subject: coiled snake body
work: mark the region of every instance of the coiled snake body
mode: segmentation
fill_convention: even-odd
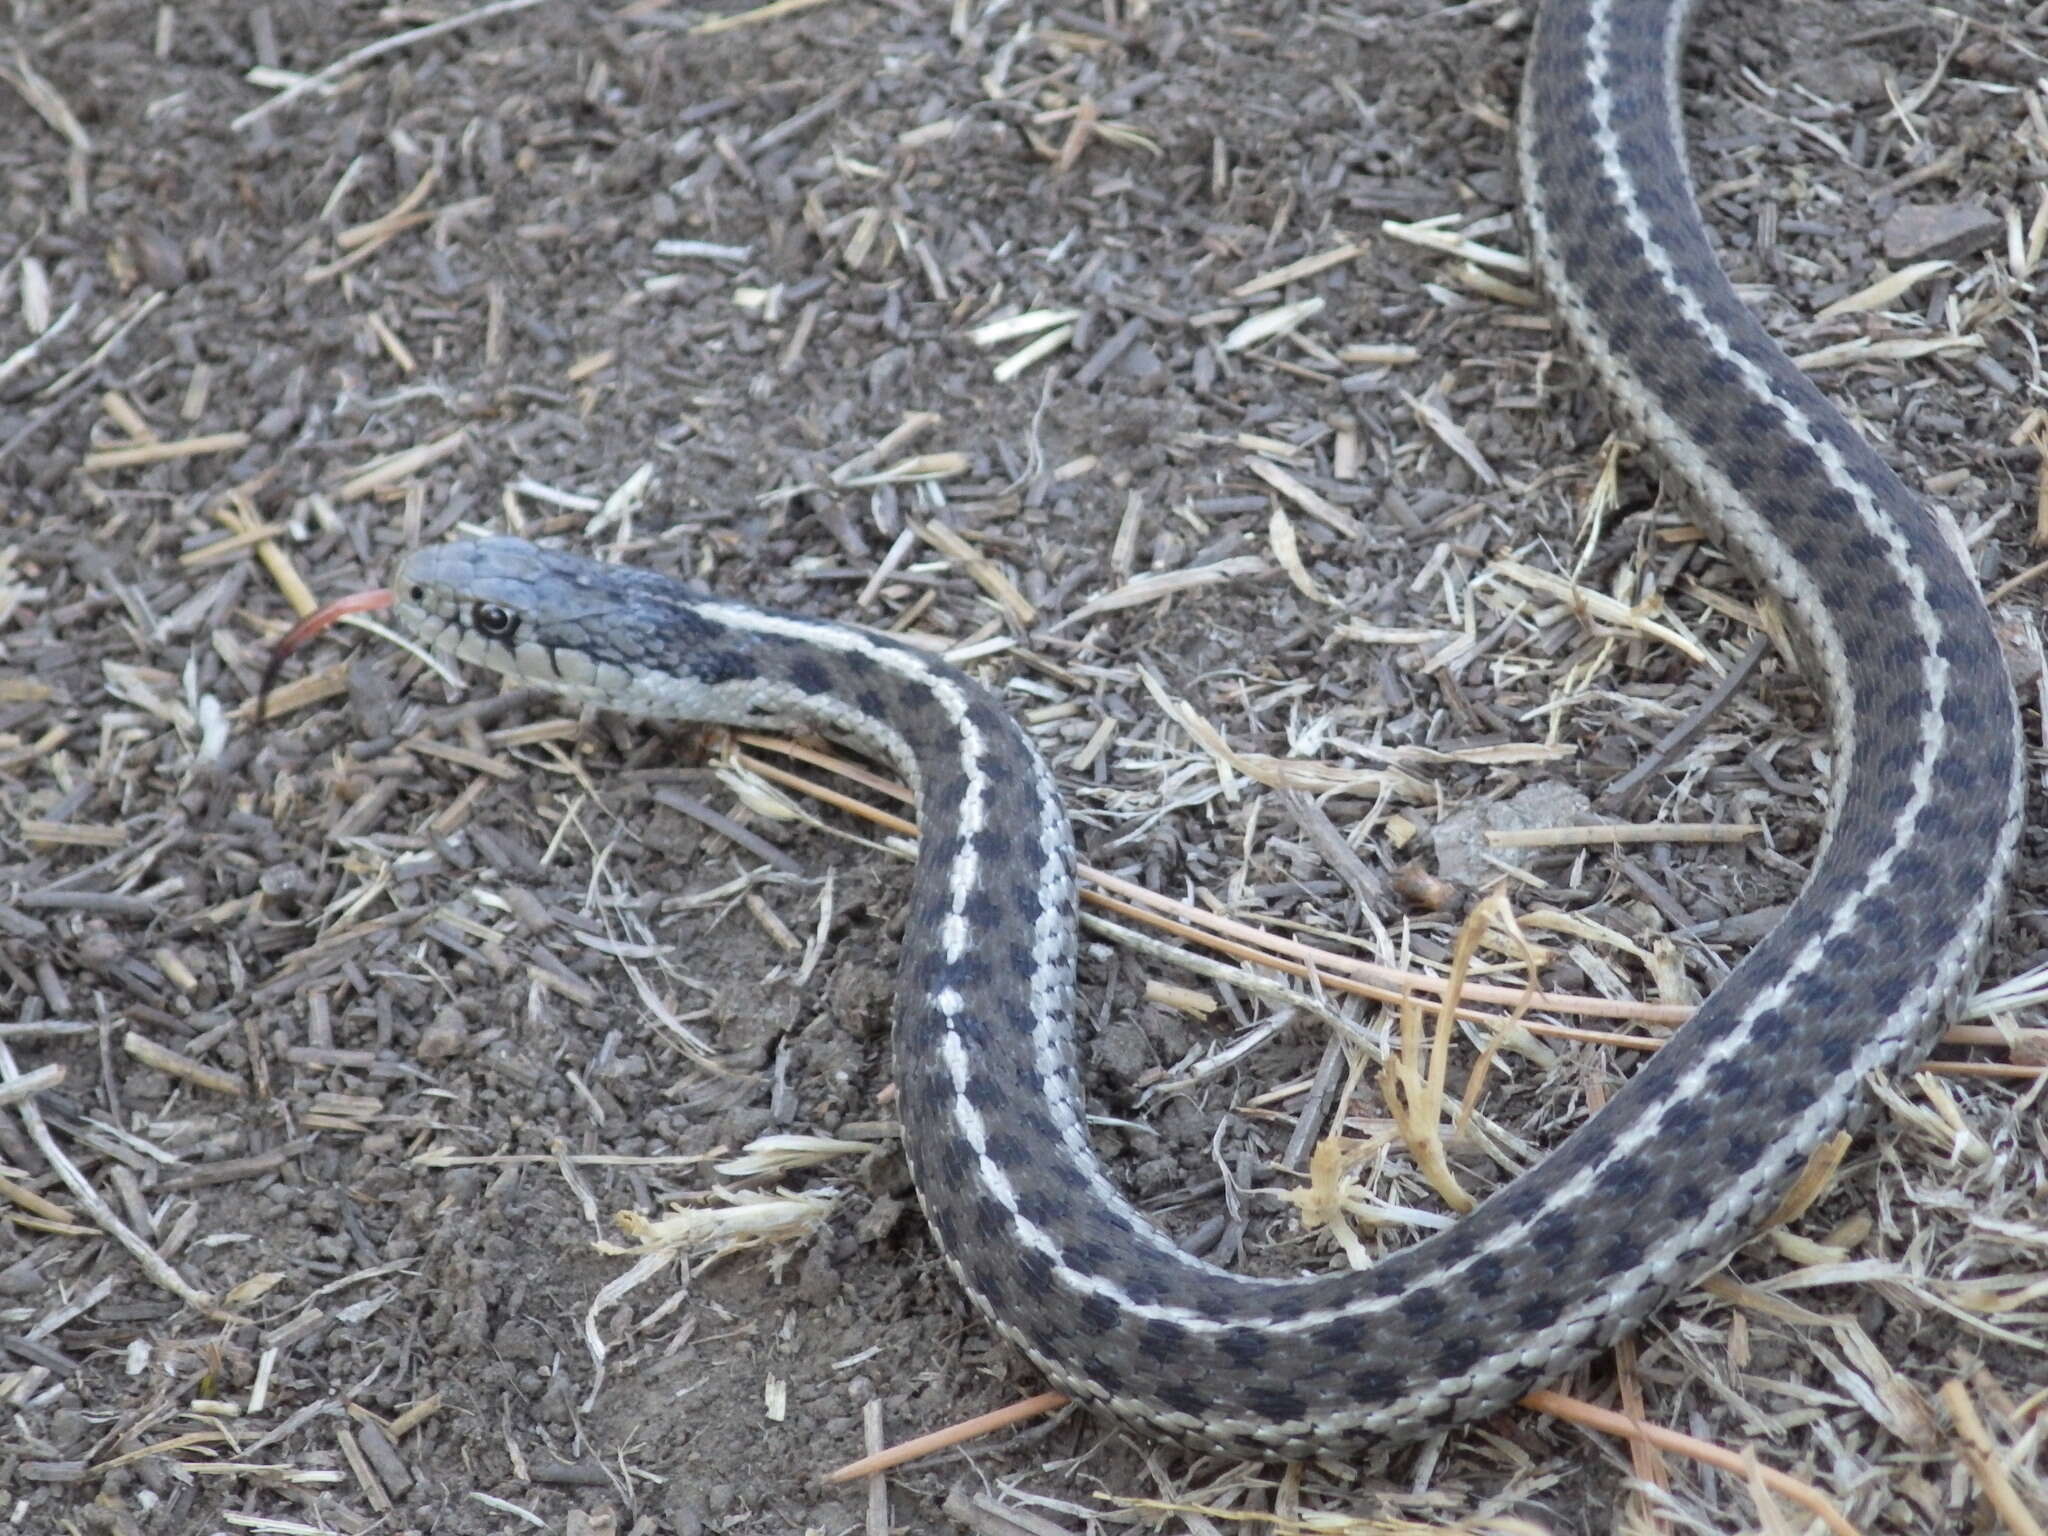
[[[1767,1214],[1820,1141],[1853,1117],[1864,1075],[1917,1061],[1978,966],[2011,862],[2019,810],[2018,725],[1998,646],[1975,584],[1933,517],[1771,343],[1721,276],[1702,230],[1679,147],[1674,82],[1684,0],[1545,0],[1531,46],[1519,137],[1528,230],[1548,298],[1626,421],[1655,448],[1720,534],[1786,602],[1830,700],[1837,745],[1830,834],[1802,896],[1669,1044],[1551,1156],[1455,1226],[1360,1272],[1277,1280],[1226,1273],[1177,1249],[1109,1183],[1089,1144],[1071,1037],[1075,917],[1068,825],[1050,776],[1024,733],[980,686],[917,650],[850,628],[704,597],[663,578],[496,539],[431,548],[412,557],[395,584],[397,614],[438,649],[610,708],[648,716],[824,730],[890,758],[919,786],[924,827],[905,936],[894,1046],[906,1150],[945,1258],[977,1305],[1066,1391],[1173,1439],[1243,1455],[1297,1457],[1374,1438],[1404,1438],[1495,1409],[1610,1343],[1728,1254]]]

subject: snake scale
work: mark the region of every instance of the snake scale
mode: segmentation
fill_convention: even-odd
[[[1544,0],[1530,44],[1518,136],[1526,228],[1547,299],[1627,428],[1652,447],[1715,533],[1782,599],[1829,706],[1836,747],[1828,836],[1801,896],[1668,1044],[1550,1156],[1449,1228],[1360,1272],[1277,1279],[1232,1274],[1181,1251],[1111,1185],[1090,1145],[1073,1044],[1075,906],[1069,827],[1054,782],[1026,734],[981,686],[920,650],[860,630],[709,597],[663,577],[495,538],[419,551],[381,597],[434,649],[629,715],[825,731],[891,761],[919,788],[923,828],[903,949],[893,1042],[906,1152],[944,1258],[977,1306],[1060,1387],[1143,1428],[1197,1447],[1284,1459],[1421,1434],[1494,1410],[1614,1342],[1752,1235],[1822,1141],[1857,1116],[1863,1077],[1917,1062],[1978,970],[2015,852],[2021,788],[2018,722],[1998,643],[1974,579],[1935,517],[1771,342],[1720,273],[1699,216],[1680,144],[1677,82],[1686,0]]]

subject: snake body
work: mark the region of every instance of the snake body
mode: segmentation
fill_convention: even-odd
[[[1176,1248],[1110,1183],[1089,1143],[1073,1038],[1075,904],[1068,825],[1053,780],[1026,735],[987,691],[951,667],[888,637],[705,596],[665,578],[494,538],[435,547],[413,555],[395,582],[397,616],[445,652],[628,714],[829,732],[893,761],[919,788],[923,827],[905,936],[893,1043],[906,1149],[924,1207],[949,1267],[993,1324],[1071,1394],[1174,1440],[1242,1455],[1285,1458],[1422,1433],[1494,1410],[1616,1340],[1753,1234],[1822,1140],[1855,1117],[1864,1075],[1916,1062],[1977,970],[2014,852],[2020,785],[2018,724],[1997,641],[1975,583],[1934,517],[1766,337],[1721,275],[1700,222],[1678,139],[1675,73],[1688,7],[1680,0],[1545,0],[1532,40],[1518,136],[1528,231],[1548,299],[1624,419],[1683,482],[1714,529],[1784,601],[1830,702],[1837,747],[1829,835],[1801,897],[1670,1042],[1558,1150],[1454,1226],[1361,1272],[1270,1280],[1225,1272]]]

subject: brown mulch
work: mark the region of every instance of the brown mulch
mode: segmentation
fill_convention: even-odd
[[[1601,1000],[1608,1016],[1533,1020],[1653,1033],[1766,927],[1816,846],[1829,757],[1817,700],[1767,638],[1775,619],[1604,427],[1518,268],[1507,135],[1528,8],[1501,2],[1054,7],[835,0],[721,28],[658,0],[485,6],[16,0],[0,23],[0,1261],[0,1525],[23,1531],[1181,1531],[1394,1527],[1566,1532],[1809,1528],[1752,1482],[1517,1410],[1428,1444],[1290,1472],[1188,1457],[1074,1412],[862,1487],[821,1484],[832,1465],[1043,1386],[965,1305],[936,1259],[895,1145],[885,1036],[905,883],[888,834],[773,782],[784,751],[592,716],[472,678],[457,692],[388,643],[347,632],[309,653],[263,724],[250,708],[268,647],[305,605],[377,581],[400,551],[465,530],[512,528],[959,648],[1035,729],[1067,786],[1086,860],[1115,878],[1336,955],[1442,972],[1479,892],[1504,878],[1511,911],[1480,944],[1481,980]],[[1906,475],[1949,507],[2002,603],[2039,780],[2042,376],[2032,289],[2048,237],[2048,17],[2001,3],[1718,4],[1689,58],[1696,177],[1737,281]],[[1743,1451],[1814,1486],[1866,1532],[2010,1530],[2043,1507],[2048,1385],[2041,1008],[2025,979],[2048,958],[2048,841],[2030,832],[1982,1014],[1945,1071],[1891,1084],[1817,1203],[1564,1390]],[[1085,940],[1083,1026],[1100,1145],[1126,1187],[1191,1247],[1272,1273],[1346,1261],[1289,1203],[1332,1119],[1370,1157],[1360,1251],[1411,1239],[1444,1208],[1394,1143],[1371,1057],[1396,1021],[1355,993],[1141,937],[1127,916]],[[1446,1104],[1450,1164],[1483,1194],[1604,1099],[1633,1052],[1532,1033],[1490,1057],[1475,1119]],[[708,1243],[639,1260],[616,1214],[658,1220],[672,1201],[725,1218]],[[1485,835],[1613,818],[1717,829],[1615,848]],[[849,1143],[759,1171],[721,1168],[769,1134]],[[1945,258],[1879,307],[1814,318],[1898,267]],[[800,1232],[747,1247],[736,1223],[774,1216]],[[1320,764],[1307,794],[1269,758]]]

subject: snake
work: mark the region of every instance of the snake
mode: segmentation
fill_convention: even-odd
[[[1498,1410],[1624,1337],[1759,1231],[1822,1145],[1865,1115],[1865,1078],[1917,1065],[1979,975],[2018,844],[2022,792],[2020,723],[1996,631],[1956,536],[1771,341],[1724,276],[1709,243],[1683,151],[1678,73],[1692,7],[1683,0],[1543,0],[1530,37],[1516,136],[1525,231],[1549,307],[1599,384],[1618,426],[1652,451],[1712,534],[1782,603],[1800,660],[1826,701],[1834,751],[1822,843],[1799,896],[1661,1049],[1560,1145],[1452,1225],[1361,1270],[1272,1277],[1229,1272],[1182,1249],[1113,1184],[1091,1143],[1075,1043],[1077,897],[1068,817],[1045,759],[991,691],[929,651],[866,629],[721,598],[660,574],[496,536],[417,550],[379,598],[430,649],[628,716],[823,733],[894,764],[918,793],[921,826],[894,1007],[893,1059],[906,1157],[939,1251],[973,1303],[1062,1390],[1142,1430],[1207,1452],[1296,1460],[1416,1438]]]

